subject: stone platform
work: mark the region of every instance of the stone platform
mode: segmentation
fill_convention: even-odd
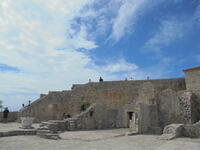
[[[157,139],[158,135],[138,135],[134,136],[128,136],[114,137],[112,138],[93,141],[73,140],[52,140],[40,138],[37,136],[20,136],[4,137],[0,138],[0,150],[199,150],[200,144],[200,139],[181,138],[175,139],[171,141],[159,140]]]
[[[34,129],[24,129],[20,128],[21,126],[21,124],[17,123],[0,123],[0,137],[14,136],[21,135],[36,135],[37,131],[38,124],[35,124],[33,128]]]
[[[14,123],[0,123],[0,132],[4,132],[16,130],[25,130],[20,128],[21,126],[21,124],[16,122],[12,122]],[[39,124],[33,124],[34,129],[35,128],[38,128],[39,126]]]
[[[111,129],[107,130],[100,130],[84,131],[68,131],[60,134],[61,139],[66,140],[76,140],[89,141],[102,140],[109,139],[115,137],[125,136],[125,133],[129,130],[127,129]]]

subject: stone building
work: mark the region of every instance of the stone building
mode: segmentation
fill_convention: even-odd
[[[160,133],[165,126],[172,123],[192,123],[197,122],[200,118],[200,67],[197,67],[184,70],[185,78],[166,79],[148,80],[112,81],[100,82],[97,83],[91,82],[81,85],[73,85],[71,90],[67,91],[62,91],[50,92],[46,95],[42,94],[41,97],[30,105],[20,110],[19,116],[28,116],[35,117],[36,122],[51,120],[61,120],[64,113],[69,115],[76,119],[74,119],[77,129],[89,129],[129,127],[130,126],[141,133]],[[85,114],[81,109],[85,102],[95,104],[87,110]],[[77,128],[82,124],[81,127]]]

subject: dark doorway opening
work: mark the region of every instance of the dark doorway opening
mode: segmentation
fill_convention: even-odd
[[[131,120],[132,120],[132,118],[133,112],[127,112],[128,114],[128,119]]]
[[[132,117],[134,112],[127,112],[127,127],[131,126],[130,125],[130,120],[132,120]]]

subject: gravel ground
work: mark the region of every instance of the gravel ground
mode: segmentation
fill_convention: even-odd
[[[170,141],[160,140],[157,138],[160,136],[152,135],[144,135],[124,136],[120,136],[128,130],[126,129],[118,129],[114,130],[106,130],[86,131],[82,131],[66,132],[61,134],[62,140],[50,140],[41,138],[37,136],[24,136],[0,137],[0,150],[200,150],[200,139],[179,138]],[[0,124],[0,131],[7,131],[17,129],[19,130],[20,124],[16,123],[10,123],[6,124]],[[38,123],[33,126],[38,127]]]
[[[69,140],[78,140],[89,141],[100,140],[107,139],[115,137],[124,136],[127,131],[128,133],[128,129],[123,128],[121,129],[117,129],[101,130],[84,131],[77,131],[73,132],[75,131],[69,132],[70,131],[62,133],[61,132],[60,136],[62,139]]]
[[[94,141],[72,140],[49,140],[40,138],[36,136],[20,136],[6,137],[0,138],[0,150],[200,150],[200,139],[179,138],[171,141],[167,141],[159,140],[156,138],[159,136],[145,135],[134,135],[136,136],[131,136],[115,137],[108,139],[104,139]]]
[[[15,130],[20,130],[21,128],[20,129],[21,125],[22,124],[14,122],[12,123],[0,123],[0,132],[10,131]],[[39,126],[39,124],[33,124],[34,129],[35,128],[38,128]]]

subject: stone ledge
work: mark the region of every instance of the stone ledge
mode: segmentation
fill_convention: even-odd
[[[0,132],[0,137],[14,136],[23,135],[36,135],[37,131],[35,130],[11,130],[13,131]]]

